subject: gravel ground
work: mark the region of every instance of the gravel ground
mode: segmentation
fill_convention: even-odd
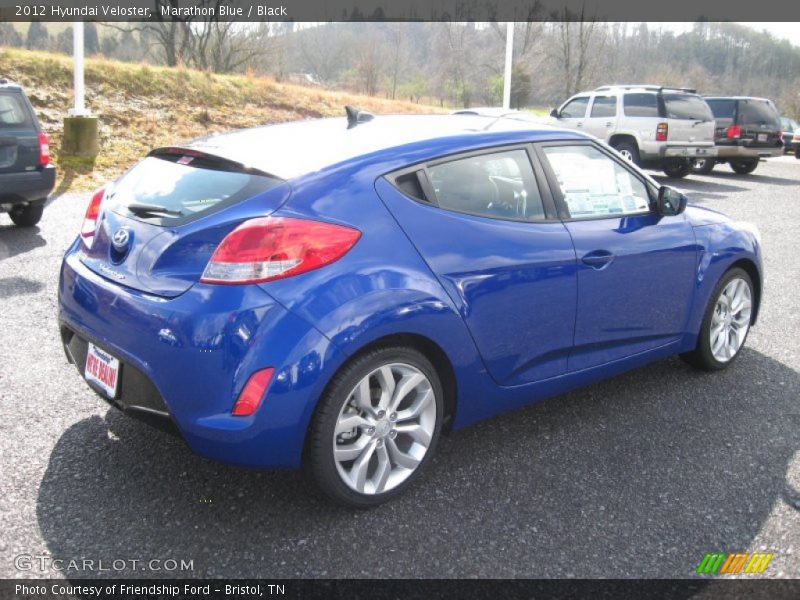
[[[61,255],[79,228],[88,195],[64,195],[51,202],[38,229],[16,230],[5,214],[0,220],[0,577],[61,576],[54,568],[17,570],[14,558],[22,554],[68,561],[72,559],[98,561],[168,559],[192,561],[193,571],[154,571],[127,563],[122,571],[67,571],[72,576],[359,577],[689,577],[705,553],[763,549],[776,553],[765,576],[800,577],[800,380],[799,265],[796,238],[799,225],[800,160],[783,158],[762,165],[752,176],[737,176],[720,166],[712,177],[690,177],[679,184],[698,202],[760,226],[766,255],[766,296],[759,322],[734,368],[719,374],[698,373],[673,358],[446,436],[434,462],[419,484],[400,500],[374,510],[356,513],[330,506],[310,493],[297,473],[240,471],[196,457],[179,441],[112,411],[87,388],[61,353],[56,324],[57,273]]]

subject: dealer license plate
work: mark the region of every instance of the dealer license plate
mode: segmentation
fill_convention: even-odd
[[[92,382],[102,389],[107,396],[112,399],[116,398],[119,376],[119,360],[89,342],[84,375],[87,381]]]

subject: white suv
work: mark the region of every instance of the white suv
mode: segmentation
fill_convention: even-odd
[[[578,129],[604,141],[629,160],[644,168],[661,169],[670,177],[681,178],[691,172],[692,160],[716,157],[717,151],[714,146],[715,121],[709,106],[694,90],[683,88],[672,88],[650,85],[599,86],[595,91],[579,93],[549,114],[563,127]]]

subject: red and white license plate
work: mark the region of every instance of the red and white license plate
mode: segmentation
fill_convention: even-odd
[[[116,397],[119,375],[119,360],[89,342],[84,375],[87,381],[92,382],[99,386],[109,398],[113,399]]]
[[[766,142],[768,138],[768,135],[764,133],[761,133],[757,134],[757,141],[762,142]]]

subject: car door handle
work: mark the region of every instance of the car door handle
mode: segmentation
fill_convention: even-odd
[[[613,124],[612,122],[608,122],[604,125],[607,127],[611,127]]]
[[[604,250],[596,250],[585,255],[580,259],[583,263],[595,269],[602,269],[612,262],[615,258],[613,254]]]
[[[582,127],[583,125],[583,123],[581,122],[577,122],[576,125],[578,127]]]

